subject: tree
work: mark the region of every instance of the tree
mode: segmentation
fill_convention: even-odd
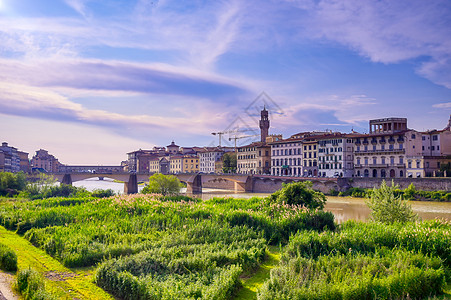
[[[165,175],[160,173],[156,173],[149,178],[149,182],[147,186],[143,188],[142,193],[146,194],[149,193],[156,193],[164,195],[162,196],[174,194],[178,194],[183,186],[177,177],[172,175]]]
[[[312,182],[308,181],[303,182],[298,182],[287,184],[283,184],[283,188],[279,190],[272,194],[269,198],[271,202],[283,204],[282,203],[293,205],[297,205],[304,206],[310,209],[323,209],[326,201],[326,197],[322,192],[316,191],[312,189]]]
[[[9,195],[7,196],[12,196],[18,194],[20,190],[21,191],[24,190],[27,184],[27,180],[26,175],[22,172],[15,173],[7,172],[0,172],[0,195],[2,196]]]
[[[48,175],[44,173],[39,173],[38,178],[33,182],[29,182],[26,187],[25,192],[33,199],[42,198],[46,197],[44,196],[49,193],[51,189],[51,187],[55,185],[57,181],[52,175]]]
[[[225,153],[223,156],[223,172],[226,173],[235,173],[237,168],[237,158],[235,153],[232,153],[228,152],[230,153]]]
[[[403,223],[413,221],[419,218],[413,211],[411,206],[407,202],[407,200],[403,200],[401,196],[396,196],[395,191],[399,188],[392,180],[392,185],[388,186],[383,180],[379,188],[374,187],[372,191],[370,199],[366,200],[366,204],[371,210],[370,217],[373,221],[391,224],[397,222]]]

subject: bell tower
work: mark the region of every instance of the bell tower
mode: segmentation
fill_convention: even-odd
[[[266,142],[266,137],[268,136],[269,132],[270,122],[268,116],[268,112],[266,109],[266,107],[264,107],[264,108],[261,112],[261,118],[259,122],[259,126],[261,130],[261,142]]]

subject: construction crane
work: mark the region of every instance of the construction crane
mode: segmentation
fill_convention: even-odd
[[[219,147],[221,147],[222,135],[227,134],[243,132],[250,131],[254,130],[249,128],[247,129],[245,128],[241,130],[233,130],[218,132],[213,132],[210,134],[214,135],[218,135],[219,137]],[[229,139],[230,141],[230,138]]]
[[[232,141],[230,140],[234,139],[234,144],[235,154],[237,150],[237,146],[236,144],[238,139],[247,138],[258,136],[260,136],[260,134],[255,134],[255,135],[239,136],[229,137],[229,141]]]

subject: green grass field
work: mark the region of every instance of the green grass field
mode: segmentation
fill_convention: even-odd
[[[335,228],[331,213],[312,211],[296,206],[268,203],[261,199],[227,199],[217,198],[206,201],[191,200],[185,197],[163,198],[153,195],[133,195],[101,199],[91,198],[57,198],[29,201],[8,200],[0,202],[0,242],[10,247],[18,255],[18,269],[33,268],[45,277],[47,291],[59,299],[270,299],[303,295],[316,299],[323,297],[322,290],[332,291],[338,300],[341,295],[351,295],[348,299],[360,299],[356,295],[363,295],[374,287],[382,299],[398,295],[405,296],[399,286],[408,289],[420,299],[446,299],[450,297],[451,222],[437,221],[389,225],[374,223],[347,222]],[[418,281],[426,283],[427,290],[418,285]],[[351,273],[355,281],[346,281]],[[384,272],[376,272],[383,264]]]

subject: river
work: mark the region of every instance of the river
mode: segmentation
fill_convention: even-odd
[[[364,199],[360,198],[346,197],[339,197],[327,196],[327,200],[325,210],[330,211],[334,214],[336,221],[340,223],[351,219],[363,221],[367,220],[369,215],[370,211],[366,205]],[[410,201],[413,211],[419,215],[423,219],[443,218],[451,221],[451,202],[430,202]],[[75,182],[72,184],[78,187],[82,186],[91,191],[95,189],[111,189],[117,193],[123,193],[124,188],[124,184],[116,182],[108,178],[99,181],[96,177],[91,179]],[[228,190],[208,189],[204,189],[202,194],[196,196],[206,200],[215,197],[233,197],[238,198],[265,197],[269,195],[264,193],[237,193]],[[139,190],[143,189],[144,185],[139,185]]]

